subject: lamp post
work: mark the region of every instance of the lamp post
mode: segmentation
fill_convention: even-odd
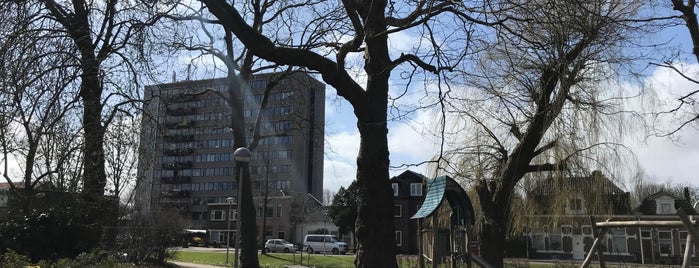
[[[233,154],[235,162],[238,167],[239,179],[238,178],[239,185],[236,186],[238,187],[237,204],[238,215],[236,218],[236,238],[234,258],[234,267],[238,268],[238,256],[240,245],[241,212],[240,214],[243,178],[243,166],[249,162],[251,158],[251,153],[248,148],[244,147],[240,147],[235,150]]]
[[[323,238],[323,254],[325,257],[326,253],[326,241],[328,238],[326,235],[328,234],[327,229],[327,212],[323,211],[322,213],[323,217],[323,221],[324,225],[323,230],[324,233]]]
[[[226,200],[228,204],[228,211],[227,215],[228,215],[227,229],[226,258],[225,266],[227,266],[229,261],[229,249],[231,237],[230,234],[230,223],[232,219],[231,217],[232,215],[231,211],[232,209],[232,204],[235,199],[232,197],[227,197]]]

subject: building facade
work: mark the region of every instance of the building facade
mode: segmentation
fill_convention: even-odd
[[[417,212],[425,197],[424,182],[427,179],[422,175],[409,170],[390,179],[393,190],[394,200],[394,221],[396,248],[397,253],[406,254],[414,254],[418,252],[418,230],[417,221],[410,218]]]
[[[676,211],[681,208],[689,215],[697,215],[696,211],[690,204],[689,197],[676,197],[666,192],[659,192],[647,197],[636,207],[632,209],[629,203],[629,195],[596,170],[589,176],[558,179],[548,179],[536,186],[529,195],[535,204],[536,215],[529,218],[527,242],[530,259],[562,259],[583,260],[589,253],[596,236],[590,219],[600,222],[607,220],[614,221],[680,221]],[[654,264],[681,264],[688,233],[682,228],[667,228],[663,227],[651,228],[626,227],[611,229],[604,233],[600,244],[605,260],[616,262]],[[697,263],[696,251],[692,255]]]
[[[323,179],[323,149],[325,85],[304,73],[296,73],[282,78],[274,74],[259,74],[252,77],[249,84],[232,85],[244,93],[244,116],[247,126],[241,130],[231,128],[231,118],[232,110],[224,97],[228,96],[229,83],[226,78],[180,82],[147,86],[144,93],[145,99],[139,162],[139,185],[137,189],[137,207],[146,213],[152,209],[171,209],[177,211],[188,223],[188,228],[209,230],[209,238],[213,241],[221,240],[228,227],[226,219],[232,221],[231,227],[235,228],[236,203],[230,204],[227,200],[237,200],[237,187],[235,178],[235,162],[233,158],[233,131],[245,131],[251,145],[253,134],[257,129],[260,137],[257,147],[251,148],[252,156],[250,163],[252,189],[256,205],[262,215],[286,215],[284,198],[279,196],[279,192],[309,193],[322,199]],[[265,231],[275,237],[288,232],[289,226],[280,223]],[[270,201],[266,209],[262,207],[265,199]],[[265,99],[266,107],[260,107]]]

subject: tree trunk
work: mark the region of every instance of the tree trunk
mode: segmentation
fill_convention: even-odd
[[[388,178],[388,166],[387,129],[385,124],[370,125],[366,123],[360,123],[359,127],[361,138],[360,150],[357,160],[358,167],[357,178],[360,189],[360,197],[358,205],[358,216],[356,224],[356,236],[359,243],[355,262],[358,267],[397,267],[395,256],[395,243],[393,217],[393,203],[392,192]]]
[[[240,229],[236,231],[240,238],[240,245],[235,245],[241,247],[241,254],[240,259],[242,267],[251,268],[260,268],[257,253],[257,237],[256,214],[253,200],[249,165],[246,164],[242,166],[238,166],[236,174],[237,187],[242,187],[238,207],[239,216],[237,220],[241,220]],[[234,145],[234,149],[247,146],[246,130],[243,112],[244,98],[240,83],[237,82],[239,78],[234,73],[229,72],[227,77],[229,85],[229,98],[232,115],[231,124],[233,133]],[[241,73],[241,77],[250,77],[244,76]],[[236,161],[236,166],[240,163]]]
[[[257,232],[255,208],[253,202],[252,192],[250,184],[250,178],[249,165],[245,164],[239,170],[239,172],[243,172],[242,182],[238,181],[238,186],[242,186],[242,190],[241,201],[239,211],[239,220],[241,220],[240,241],[241,252],[240,261],[242,267],[259,268],[259,263],[257,255]],[[236,176],[239,181],[241,176]]]
[[[388,87],[388,74],[383,74],[369,77],[367,94],[376,96],[370,96],[368,104],[360,109],[361,113],[355,109],[358,119],[358,128],[360,135],[360,147],[357,159],[357,184],[359,188],[358,215],[355,229],[358,245],[355,263],[357,267],[397,267],[395,256],[395,242],[393,208],[393,196],[388,174],[389,156],[387,136],[388,130],[386,122],[387,108],[387,100],[384,96]]]
[[[482,224],[482,227],[480,241],[480,252],[482,257],[495,268],[500,268],[504,267],[503,261],[504,257],[504,252],[506,232],[505,224],[504,223],[485,220]]]

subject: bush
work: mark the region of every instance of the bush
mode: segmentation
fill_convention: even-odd
[[[114,256],[120,256],[131,262],[138,264],[145,262],[151,262],[163,264],[168,257],[173,254],[168,249],[174,246],[180,246],[186,241],[187,237],[183,230],[183,224],[176,212],[158,211],[153,211],[146,215],[138,215],[126,227],[115,228],[116,238],[115,244],[108,248]]]
[[[82,252],[90,250],[87,237],[99,237],[99,231],[95,228],[79,224],[66,217],[64,213],[54,210],[50,210],[44,213],[36,213],[26,217],[19,219],[10,220],[0,224],[0,250],[11,250],[27,256],[33,261],[44,260],[53,260],[63,258],[73,258]]]
[[[26,266],[31,265],[31,262],[29,258],[23,255],[21,255],[12,250],[8,250],[7,252],[1,255],[0,256],[0,268],[9,268],[22,267]]]
[[[35,264],[40,267],[64,268],[81,267],[87,267],[104,268],[119,267],[119,263],[114,258],[104,251],[97,250],[87,253],[81,253],[74,259],[64,258],[56,260],[42,260]],[[33,264],[27,256],[21,255],[11,250],[10,249],[7,253],[0,255],[0,268],[14,268],[19,267],[32,266]]]

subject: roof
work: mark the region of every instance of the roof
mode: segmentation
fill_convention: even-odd
[[[648,215],[657,215],[657,205],[656,200],[662,197],[671,197],[674,201],[675,209],[679,209],[682,208],[687,214],[692,215],[699,215],[697,211],[692,205],[689,200],[680,197],[676,197],[673,193],[667,191],[661,190],[643,199],[638,207],[634,208],[634,212],[637,214]]]
[[[427,180],[427,178],[421,174],[415,172],[410,170],[407,170],[402,173],[390,179],[390,182],[408,182],[406,183],[417,182],[421,183],[426,180]]]
[[[606,194],[621,194],[625,193],[624,191],[611,181],[599,171],[593,171],[591,175],[582,177],[569,177],[562,179],[551,177],[549,177],[537,184],[529,194],[541,196],[547,196],[556,195],[568,192],[585,191],[591,189],[595,189]]]
[[[459,184],[451,178],[447,176],[440,176],[427,182],[428,187],[428,191],[421,207],[410,219],[416,219],[425,218],[431,216],[443,202],[445,197],[451,207],[453,212],[457,214],[457,225],[465,225],[468,221],[472,226],[475,222],[473,207],[467,194]]]

